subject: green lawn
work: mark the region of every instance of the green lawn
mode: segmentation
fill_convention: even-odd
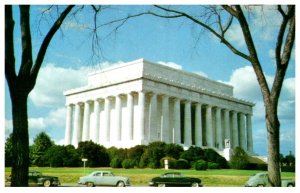
[[[158,176],[167,171],[163,169],[123,169],[101,168],[86,168],[84,173],[84,168],[47,168],[31,167],[30,170],[36,170],[40,171],[45,175],[49,175],[58,176],[60,179],[62,184],[76,184],[80,176],[82,176],[96,170],[106,170],[113,171],[115,175],[128,176],[133,186],[147,186],[150,179],[156,176]],[[204,186],[209,187],[242,187],[249,177],[250,176],[261,171],[249,170],[240,170],[224,169],[222,170],[209,170],[205,171],[187,170],[168,170],[169,171],[178,171],[182,173],[187,176],[196,177],[201,179]],[[290,178],[295,179],[295,173],[282,172],[282,178]],[[5,168],[5,177],[9,176],[12,168]]]

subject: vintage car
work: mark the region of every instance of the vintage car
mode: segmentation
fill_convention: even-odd
[[[84,176],[79,178],[78,184],[85,185],[89,187],[100,186],[114,186],[121,187],[130,186],[130,181],[128,177],[119,176],[115,176],[111,171],[95,171],[89,174],[90,175]]]
[[[43,186],[45,187],[56,186],[60,185],[60,181],[58,177],[50,176],[46,176],[41,173],[42,172],[36,171],[29,171],[28,174],[28,182],[29,186]],[[11,180],[11,176],[6,179],[6,180],[9,184]]]
[[[201,183],[201,179],[190,177],[183,176],[180,172],[167,172],[169,173],[164,173],[164,174],[158,177],[154,177],[149,183],[150,186],[165,187],[185,187],[183,186],[192,187],[199,187],[203,186]]]
[[[251,176],[245,184],[246,187],[264,187],[269,186],[268,180],[268,176],[267,172],[261,172],[259,173],[254,174],[256,175]],[[282,179],[281,186],[284,187],[294,187],[295,185],[295,181],[291,179]]]

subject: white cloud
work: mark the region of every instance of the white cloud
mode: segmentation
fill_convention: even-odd
[[[44,119],[46,119],[46,124],[49,125],[53,126],[55,128],[64,128],[65,124],[66,109],[63,107],[56,109],[49,112],[48,116]]]
[[[57,145],[65,145],[65,139],[54,139],[54,143]]]
[[[40,130],[41,129],[45,129],[47,126],[45,122],[45,119],[40,117],[38,118],[29,118],[28,121],[28,127],[31,129],[36,129]]]
[[[275,58],[275,53],[274,49],[270,49],[268,53],[270,59],[274,60]]]
[[[42,68],[41,68],[36,85],[34,89],[29,96],[32,101],[34,105],[42,107],[56,107],[64,105],[65,98],[63,95],[63,91],[85,85],[87,82],[87,76],[89,69],[84,67],[79,69],[66,68],[58,67],[53,64],[49,64]]]
[[[5,138],[7,138],[8,137],[11,132],[12,134],[13,126],[12,120],[6,120],[5,118]]]
[[[167,62],[159,61],[156,63],[167,66],[172,68],[179,69],[181,70],[182,68],[182,66],[173,62]]]
[[[235,24],[231,26],[225,35],[227,37],[225,38],[229,40],[229,42],[237,43],[236,44],[240,47],[241,47],[245,45],[244,37],[241,29],[239,25]]]
[[[234,96],[238,98],[245,99],[253,102],[256,104],[253,110],[254,112],[254,117],[259,120],[264,120],[265,116],[265,109],[263,100],[259,85],[256,76],[252,67],[250,66],[246,66],[241,68],[234,70],[230,78],[229,82],[226,83],[234,86]],[[279,116],[282,120],[287,119],[294,119],[295,113],[295,78],[286,78],[283,83],[281,94],[279,101],[279,106],[278,110]],[[269,75],[265,75],[266,78],[269,85],[271,85],[274,79],[275,78]]]

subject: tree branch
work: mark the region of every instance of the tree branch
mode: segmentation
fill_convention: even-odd
[[[289,17],[284,17],[284,21],[281,23],[290,23],[283,50],[282,55],[280,52],[282,51],[277,46],[278,45],[279,47],[279,44],[281,49],[282,46],[283,36],[279,37],[277,41],[281,41],[282,42],[277,42],[276,46],[276,63],[278,59],[275,77],[271,92],[271,98],[274,102],[274,105],[277,105],[285,75],[288,65],[293,47],[295,38],[295,7],[291,6],[287,15]],[[287,25],[287,24],[281,25],[280,32],[280,33],[284,33],[286,31]],[[286,22],[285,19],[289,19]]]
[[[178,11],[166,8],[158,5],[153,5],[156,7],[165,11],[175,13],[181,15],[183,16],[181,17],[185,17],[197,24],[203,27],[213,34],[214,35],[219,39],[220,39],[221,43],[225,44],[234,54],[238,55],[247,60],[250,61],[251,59],[249,56],[238,50],[229,42],[223,37],[219,34],[212,28],[206,24],[191,16],[190,15],[183,12]]]
[[[15,82],[16,77],[15,66],[14,46],[14,36],[13,38],[14,32],[14,23],[12,9],[12,5],[5,5],[5,75],[9,85],[10,85]],[[11,88],[11,86],[8,87]]]
[[[55,22],[45,37],[39,50],[36,61],[31,72],[31,80],[32,88],[34,87],[35,83],[39,70],[41,66],[49,44],[55,34],[60,27],[66,17],[72,9],[75,6],[73,5],[69,5],[61,14],[60,16]]]
[[[21,5],[19,6],[20,10],[20,22],[21,28],[22,48],[22,57],[20,70],[18,75],[20,78],[25,80],[27,76],[28,77],[29,77],[31,68],[32,66],[32,47],[31,40],[30,21],[30,6],[28,5]]]
[[[270,90],[265,77],[259,60],[257,55],[256,48],[254,44],[253,40],[249,27],[248,23],[246,19],[240,6],[238,5],[237,5],[233,7],[235,7],[235,11],[233,11],[233,8],[228,8],[228,6],[225,6],[225,9],[230,11],[230,13],[232,13],[236,14],[235,16],[239,22],[240,25],[242,29],[243,34],[250,56],[250,61],[253,67],[257,77],[259,84],[261,88],[261,92],[262,92],[265,104],[270,104]]]

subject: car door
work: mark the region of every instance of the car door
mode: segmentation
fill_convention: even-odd
[[[38,172],[29,172],[28,175],[29,180],[28,178],[29,187],[30,186],[38,186],[38,183],[37,185],[38,181],[39,176],[40,178],[40,173]]]
[[[92,180],[95,186],[103,186],[103,175],[102,177],[103,173],[101,172],[96,172],[98,173],[94,173],[92,177],[93,180]]]
[[[103,185],[109,186],[113,186],[116,185],[116,181],[115,178],[111,172],[103,172],[103,180],[102,178],[103,182]]]

